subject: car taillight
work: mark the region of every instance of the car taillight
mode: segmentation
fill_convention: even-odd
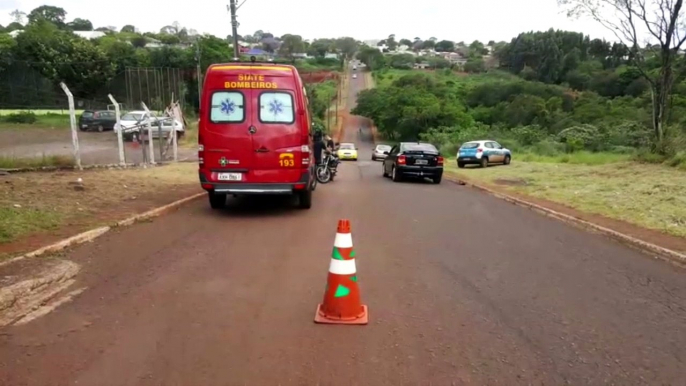
[[[397,162],[398,164],[402,164],[402,165],[406,164],[406,157],[404,155],[400,155],[402,156],[399,156]]]
[[[444,157],[440,156],[438,158],[438,166],[443,166],[444,162]]]
[[[309,145],[302,145],[301,148],[301,153],[302,153],[301,158],[301,162],[302,166],[309,165],[310,161],[310,150]]]
[[[483,149],[481,148],[477,148],[477,153],[479,153],[483,152]]]
[[[204,163],[204,146],[202,138],[202,135],[199,134],[198,137],[198,161],[200,165],[203,165]]]

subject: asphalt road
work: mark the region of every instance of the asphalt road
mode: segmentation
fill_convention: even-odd
[[[318,186],[311,211],[292,209],[285,201],[235,200],[226,211],[214,212],[203,199],[165,217],[119,231],[68,253],[66,257],[84,266],[78,285],[89,287],[81,295],[46,316],[25,325],[0,329],[0,385],[354,385],[549,384],[553,385],[648,384],[683,385],[686,372],[686,282],[684,272],[608,240],[507,203],[480,192],[444,181],[440,186],[427,183],[395,183],[381,177],[381,163],[371,161],[368,134],[358,139],[356,122],[348,126],[345,140],[359,142],[361,161],[344,163],[335,182]],[[317,304],[322,298],[338,218],[351,219],[362,298],[369,308],[369,326],[331,326],[312,323]],[[352,80],[351,95],[362,86],[362,78]]]

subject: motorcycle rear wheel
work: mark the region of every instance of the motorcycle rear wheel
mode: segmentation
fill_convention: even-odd
[[[331,181],[332,179],[332,174],[330,170],[325,166],[318,166],[315,173],[316,173],[316,178],[319,183],[325,184]]]

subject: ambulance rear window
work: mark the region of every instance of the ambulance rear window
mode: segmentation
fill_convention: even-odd
[[[238,92],[230,92],[222,91],[220,92],[215,92],[212,96],[211,102],[210,117],[211,122],[216,123],[232,123],[243,122],[245,117],[244,104],[244,97],[242,93]]]
[[[293,104],[293,98],[290,93],[282,92],[263,92],[259,97],[260,109],[259,118],[262,123],[271,123],[290,124],[295,121],[295,113]]]

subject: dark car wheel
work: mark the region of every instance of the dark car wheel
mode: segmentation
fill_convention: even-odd
[[[97,127],[97,131],[99,132],[103,132],[104,131],[104,127],[102,125],[98,125]]]
[[[226,203],[227,195],[225,194],[220,194],[212,192],[208,192],[208,196],[211,208],[214,209],[221,209],[225,207]]]
[[[457,163],[458,167],[459,168],[463,168],[465,167],[465,163],[461,162],[459,162]]]
[[[392,180],[395,182],[400,182],[402,179],[401,175],[398,171],[397,173],[397,169],[394,165],[392,168]]]
[[[484,157],[483,157],[480,162],[480,167],[484,168],[488,167],[488,158]]]
[[[508,155],[506,155],[503,164],[505,165],[509,165],[511,161],[511,157]]]
[[[310,209],[312,205],[312,190],[308,189],[307,190],[298,192],[298,207],[301,209]]]
[[[434,184],[440,184],[442,179],[442,175],[440,176],[435,177],[432,179]]]

